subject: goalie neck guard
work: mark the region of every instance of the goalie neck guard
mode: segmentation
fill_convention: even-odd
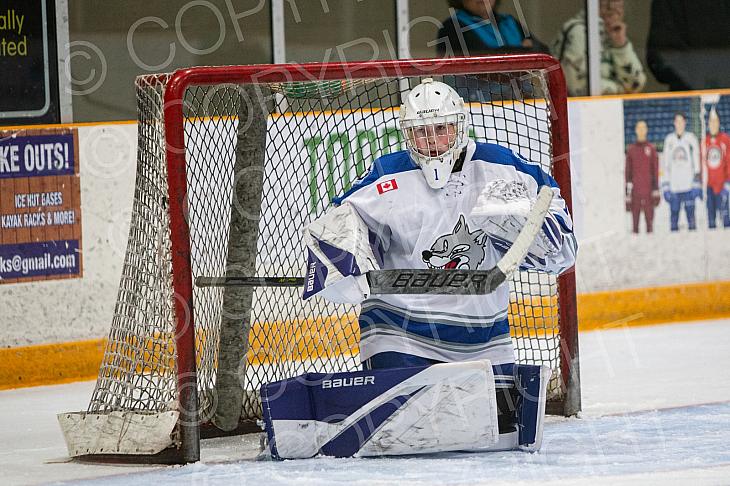
[[[420,84],[410,91],[400,108],[400,127],[410,154],[423,173],[430,187],[437,189],[444,187],[448,180],[456,161],[468,142],[468,117],[464,101],[450,86],[426,77]]]

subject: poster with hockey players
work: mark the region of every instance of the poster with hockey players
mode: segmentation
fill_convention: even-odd
[[[69,128],[11,131],[0,131],[0,284],[6,283],[78,277],[82,276],[81,251],[81,223],[78,131],[74,128]]]
[[[697,230],[699,220],[706,221],[699,210],[704,197],[700,140],[702,128],[698,97],[670,97],[632,100],[624,100],[624,137],[625,147],[624,186],[625,208],[628,215],[630,231],[635,234],[640,233],[693,231]]]
[[[577,267],[579,292],[587,292],[671,285],[709,281],[724,281],[730,278],[728,234],[723,221],[725,186],[718,183],[727,167],[725,134],[730,130],[730,96],[724,93],[690,96],[667,93],[610,98],[571,104],[571,165],[576,231],[581,244],[580,263]],[[708,149],[714,140],[717,148],[712,152]],[[710,189],[710,207],[708,212],[708,185]],[[714,226],[711,215],[713,206],[715,210]]]
[[[730,190],[730,137],[727,133],[730,114],[730,96],[717,94],[707,94],[697,97],[677,97],[624,101],[625,153],[625,194],[626,210],[631,216],[631,231],[651,233],[655,226],[664,227],[666,220],[670,232],[711,230],[730,227],[730,212],[728,208],[728,194]]]

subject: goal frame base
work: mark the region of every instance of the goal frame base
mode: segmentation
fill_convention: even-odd
[[[172,438],[169,446],[154,454],[114,453],[109,454],[103,453],[97,453],[81,454],[70,457],[70,461],[89,464],[139,464],[162,465],[177,465],[192,462],[186,459],[181,448],[175,447]],[[263,433],[263,429],[254,420],[242,420],[234,430],[225,431],[210,423],[204,423],[200,425],[200,434],[201,440],[245,435],[250,434]],[[71,446],[68,442],[68,435],[62,422],[62,428],[70,450]],[[66,414],[61,415],[92,415],[83,413],[77,414]]]

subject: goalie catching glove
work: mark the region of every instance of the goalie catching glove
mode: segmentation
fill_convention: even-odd
[[[488,236],[493,246],[503,253],[507,251],[520,233],[536,200],[536,190],[531,191],[525,182],[499,179],[488,182],[478,196],[470,217]],[[559,198],[554,198],[550,210],[546,216],[541,229],[530,247],[523,267],[534,268],[557,273],[570,266],[563,265],[563,259],[566,263],[571,259],[564,259],[562,255],[566,236],[573,241],[572,227],[560,222],[559,214],[564,211],[566,216],[562,221],[570,221],[563,201]]]
[[[381,269],[375,254],[380,252],[378,244],[379,239],[365,224],[352,206],[348,203],[332,208],[305,228],[303,236],[308,252],[307,270],[303,296],[305,300],[315,295],[323,297],[332,302],[357,304],[369,296],[370,290],[365,274],[369,271]]]

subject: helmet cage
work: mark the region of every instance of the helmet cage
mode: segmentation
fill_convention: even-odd
[[[407,147],[419,165],[429,159],[440,158],[447,154],[459,151],[466,143],[466,117],[463,113],[459,113],[425,119],[420,119],[401,122],[401,127]]]

